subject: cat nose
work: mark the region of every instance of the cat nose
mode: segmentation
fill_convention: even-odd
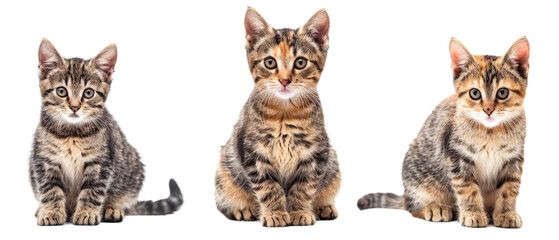
[[[80,108],[80,106],[70,106],[70,108],[74,113],[78,111]]]
[[[494,109],[489,108],[485,108],[484,111],[488,116],[490,116],[494,110]]]
[[[291,83],[291,80],[289,79],[283,79],[279,81],[281,82],[280,83],[285,87]]]

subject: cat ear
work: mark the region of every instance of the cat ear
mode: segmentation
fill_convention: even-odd
[[[55,69],[62,65],[64,61],[51,42],[46,39],[42,39],[39,49],[38,53],[39,63],[39,75],[40,79],[45,79],[50,72]]]
[[[529,67],[529,62],[530,48],[529,43],[526,37],[522,37],[516,41],[504,56],[501,60],[503,64],[510,64],[511,67],[519,73],[521,77],[527,78]]]
[[[323,49],[328,49],[328,45],[329,39],[328,35],[330,24],[329,17],[325,9],[321,9],[314,14],[305,24],[300,31],[301,31],[310,37]]]
[[[106,75],[110,77],[113,73],[117,58],[117,49],[116,44],[111,44],[106,47],[96,56],[90,61],[94,64],[95,64],[95,67],[103,71]]]
[[[454,73],[454,79],[460,76],[463,71],[467,70],[469,65],[475,62],[474,58],[468,51],[461,42],[454,38],[451,38],[449,47],[450,55],[452,62],[451,67]]]
[[[262,37],[270,34],[274,34],[274,30],[255,9],[248,7],[245,17],[245,28],[246,32],[247,48],[255,43],[258,39]]]

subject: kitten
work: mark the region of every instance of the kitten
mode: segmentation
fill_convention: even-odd
[[[215,179],[216,189],[215,195],[217,208],[228,218],[234,220],[260,220],[264,227],[282,227],[288,225],[313,225],[317,219],[328,220],[337,218],[338,213],[334,205],[334,199],[340,186],[341,178],[335,151],[331,148],[324,126],[323,114],[316,87],[324,67],[328,48],[329,19],[325,10],[319,10],[301,29],[273,29],[253,8],[248,8],[245,18],[247,59],[255,83],[255,87],[243,109],[229,141],[222,147],[221,156]]]
[[[526,122],[523,103],[526,92],[529,66],[529,44],[526,38],[521,38],[515,42],[508,52],[502,57],[490,56],[472,56],[457,39],[450,40],[450,52],[456,93],[440,103],[430,115],[416,138],[411,145],[404,159],[402,175],[405,192],[403,197],[392,194],[379,193],[366,195],[358,201],[358,208],[389,208],[406,209],[415,217],[433,221],[450,221],[456,218],[463,225],[469,227],[486,227],[491,219],[496,226],[507,228],[519,228],[522,224],[521,217],[516,211],[516,201],[519,191],[524,155],[524,143],[526,132]]]
[[[36,214],[38,225],[60,225],[68,221],[78,225],[97,225],[100,221],[121,222],[125,214],[133,215],[137,214],[154,215],[168,214],[177,210],[183,202],[182,194],[175,181],[170,179],[171,194],[169,198],[155,202],[150,201],[138,202],[137,198],[144,179],[144,169],[137,152],[126,140],[118,125],[104,106],[109,93],[113,71],[117,57],[116,44],[109,45],[90,61],[77,58],[66,59],[61,57],[49,40],[43,39],[39,48],[39,75],[42,100],[40,123],[36,130],[30,162],[30,178],[33,191],[40,204]]]

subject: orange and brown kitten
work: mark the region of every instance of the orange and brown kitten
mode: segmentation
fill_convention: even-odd
[[[325,63],[328,47],[329,18],[325,10],[319,10],[301,29],[274,29],[253,9],[249,8],[245,15],[246,45],[248,64],[255,83],[254,89],[243,109],[229,141],[223,146],[215,180],[216,188],[216,206],[227,218],[235,220],[260,220],[264,227],[281,227],[289,225],[313,225],[317,218],[323,220],[335,219],[338,215],[333,203],[341,182],[336,153],[331,147],[325,130],[323,114],[316,87]]]
[[[375,208],[389,208],[406,209],[415,217],[437,222],[457,219],[463,225],[469,227],[485,227],[492,221],[497,227],[518,228],[522,225],[521,217],[516,211],[516,199],[519,193],[524,155],[524,143],[526,132],[526,121],[523,103],[526,93],[529,64],[529,44],[526,38],[518,39],[504,56],[472,56],[458,40],[452,39],[450,43],[450,52],[456,93],[446,99],[436,107],[411,145],[404,159],[402,175],[405,192],[403,197],[390,193],[378,193],[366,195],[357,202],[360,209]]]

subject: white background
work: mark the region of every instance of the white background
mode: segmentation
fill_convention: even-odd
[[[374,238],[469,239],[549,237],[556,236],[557,218],[558,125],[557,118],[559,80],[557,70],[559,52],[558,9],[556,5],[531,1],[389,1],[234,1],[181,2],[51,1],[24,2],[6,1],[0,2],[0,134],[1,238],[60,239],[140,238],[215,239],[225,237],[233,239]],[[340,215],[337,220],[317,222],[315,226],[268,229],[255,222],[236,222],[227,220],[215,209],[213,180],[221,146],[227,141],[242,107],[253,87],[245,55],[244,16],[247,5],[256,8],[273,27],[301,27],[316,10],[326,7],[331,20],[329,57],[318,88],[324,108],[326,125],[332,144],[338,153],[344,182],[336,200]],[[517,231],[497,228],[467,229],[456,222],[433,223],[413,218],[407,211],[378,209],[359,211],[356,206],[357,199],[368,192],[403,192],[400,175],[401,163],[407,148],[429,114],[440,101],[453,93],[448,45],[451,36],[459,38],[473,54],[503,55],[520,36],[527,36],[531,45],[529,85],[525,105],[528,121],[525,166],[517,207],[525,225]],[[140,153],[146,166],[146,179],[139,199],[159,199],[168,196],[167,180],[172,177],[177,180],[185,197],[185,204],[176,214],[165,216],[132,216],[117,224],[104,223],[95,227],[80,227],[67,224],[61,227],[38,227],[33,215],[38,205],[32,194],[27,171],[33,133],[39,121],[40,97],[37,74],[37,51],[42,37],[50,39],[64,57],[91,58],[111,42],[118,45],[118,56],[112,89],[107,105],[131,143]]]

